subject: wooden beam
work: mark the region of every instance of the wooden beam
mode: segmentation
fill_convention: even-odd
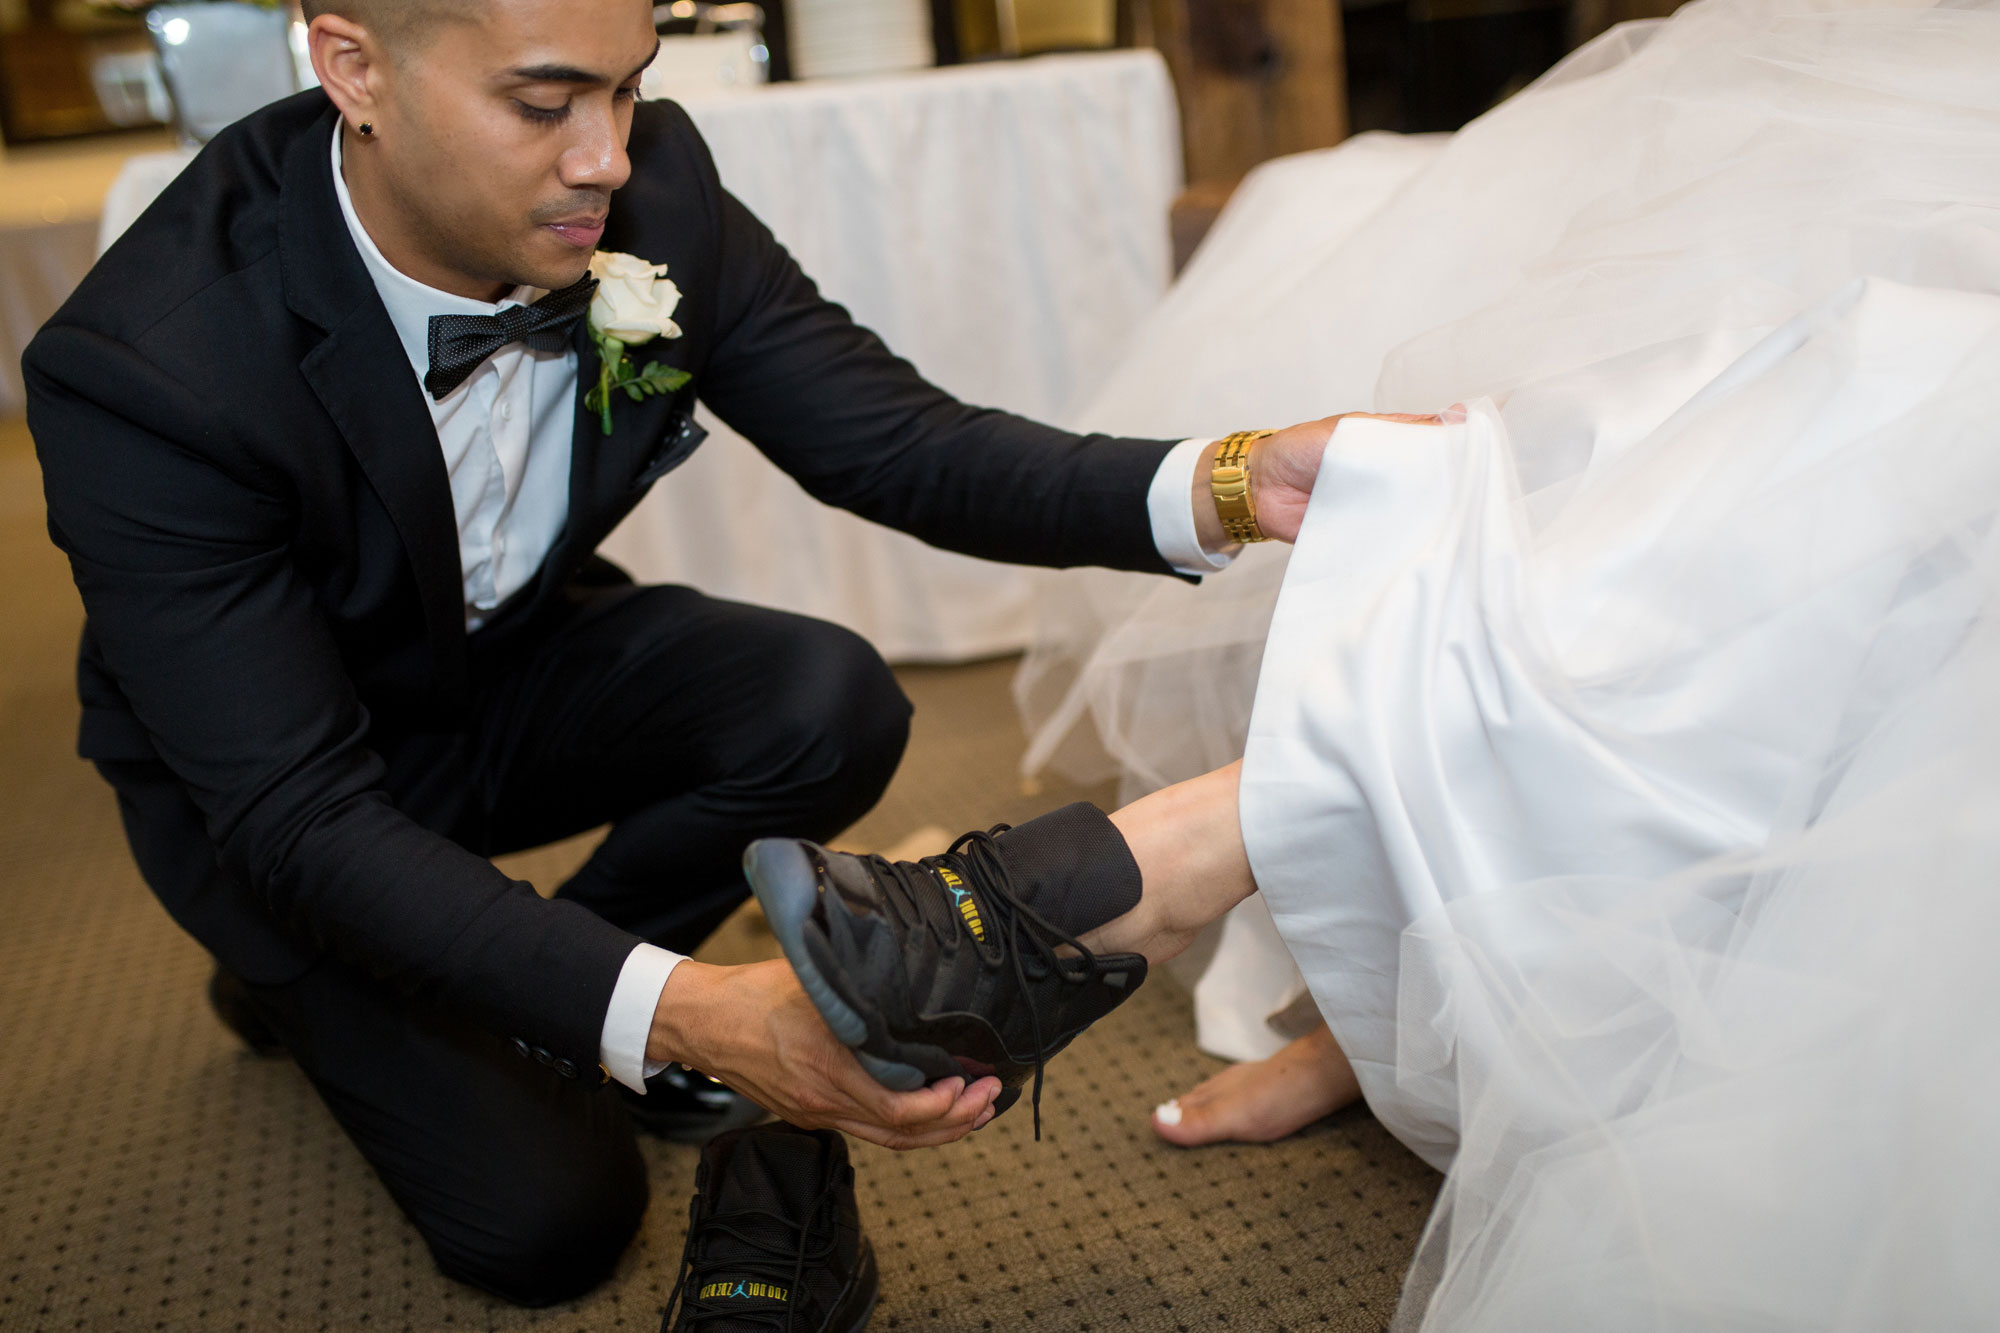
[[[1337,144],[1347,133],[1343,45],[1338,0],[1135,0],[1132,33],[1151,37],[1173,71],[1180,102],[1188,179],[1193,182],[1228,182],[1271,157]]]

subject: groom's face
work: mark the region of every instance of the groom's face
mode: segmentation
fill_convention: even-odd
[[[611,196],[630,176],[626,149],[640,74],[656,52],[648,0],[480,0],[445,6],[443,17],[388,42],[386,67],[377,73],[379,112],[366,151],[378,155],[385,192],[410,225],[409,242],[474,282],[560,289],[583,276],[601,233]]]

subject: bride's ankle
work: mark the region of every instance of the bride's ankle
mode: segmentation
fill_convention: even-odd
[[[1156,965],[1176,956],[1188,947],[1201,927],[1177,926],[1168,919],[1160,904],[1142,896],[1140,904],[1129,912],[1081,936],[1080,941],[1094,953],[1137,953],[1146,957],[1149,965]]]
[[[1240,832],[1236,799],[1239,765],[1161,790],[1110,814],[1110,820],[1125,840],[1141,873],[1141,898],[1136,908],[1094,933],[1106,950],[1143,953],[1154,963],[1182,952],[1204,928],[1256,891]],[[1095,950],[1101,943],[1085,940]]]

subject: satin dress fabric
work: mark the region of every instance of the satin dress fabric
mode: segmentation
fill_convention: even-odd
[[[1137,761],[1231,757],[1230,708],[1241,712],[1245,841],[1273,918],[1385,1125],[1448,1175],[1397,1314],[1401,1329],[1864,1329],[1987,1327],[2000,1303],[2000,1157],[1988,1124],[2000,1087],[1993,939],[2000,938],[2000,85],[2000,11],[1988,2],[1943,6],[1702,0],[1653,28],[1615,32],[1460,134],[1375,217],[1323,251],[1270,252],[1240,326],[1213,322],[1173,376],[1152,347],[1160,411],[1200,400],[1238,420],[1288,420],[1344,408],[1463,411],[1436,428],[1350,420],[1334,436],[1299,543],[1190,589],[1097,595],[1100,627],[1063,642],[1102,746]],[[1152,740],[1141,724],[1189,701],[1194,734]]]

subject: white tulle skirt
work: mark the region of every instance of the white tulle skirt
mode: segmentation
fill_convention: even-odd
[[[2000,445],[2000,13],[1992,8],[1701,2],[1644,34],[1616,33],[1456,138],[1371,221],[1259,291],[1242,324],[1214,323],[1145,410],[1197,412],[1214,428],[1340,410],[1470,408],[1442,428],[1350,421],[1335,437],[1296,553],[1183,590],[1092,584],[1109,629],[1067,640],[1084,664],[1066,698],[1126,763],[1223,761],[1243,730],[1245,839],[1272,915],[1385,1125],[1450,1174],[1398,1316],[1407,1329],[1980,1329],[2000,1319],[2000,1152],[1990,1128],[2000,1080]],[[1318,355],[1331,402],[1301,403]],[[1154,739],[1179,702],[1195,726]]]

